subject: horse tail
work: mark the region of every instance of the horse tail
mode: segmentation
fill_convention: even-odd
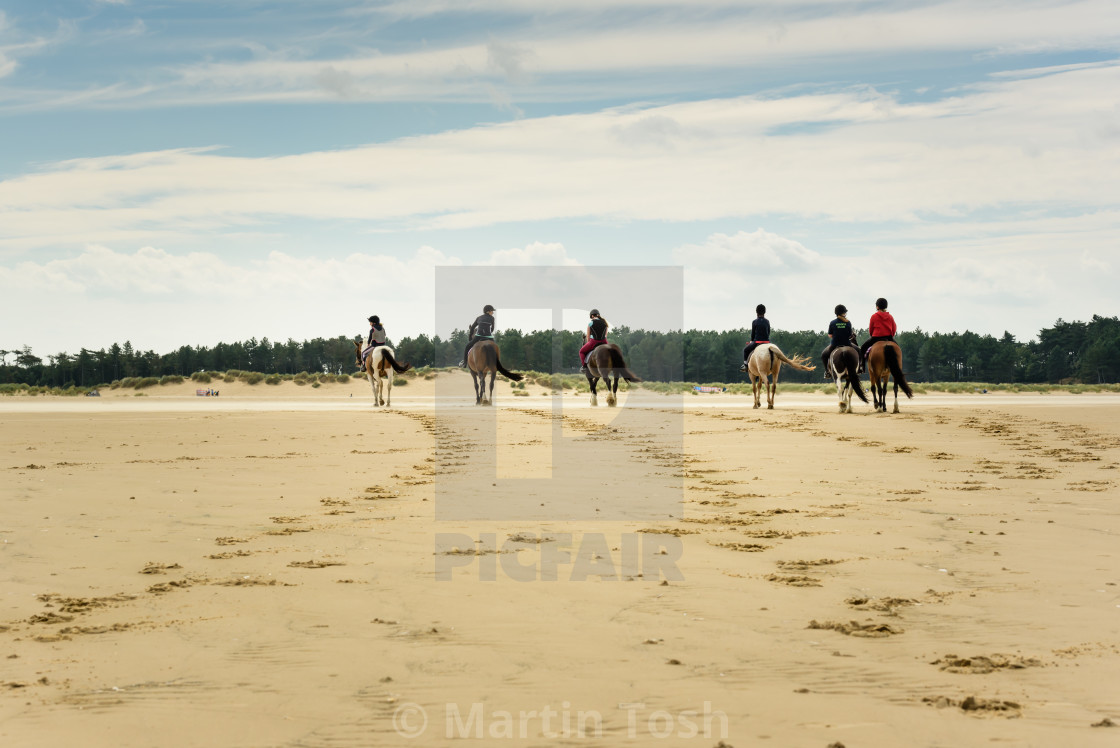
[[[843,356],[845,373],[855,393],[864,404],[868,402],[866,394],[863,388],[860,376],[858,372],[858,363],[859,359],[858,354],[854,356]]]
[[[794,359],[789,358],[779,349],[774,345],[770,345],[770,353],[772,358],[776,358],[798,370],[807,371],[814,371],[815,367],[805,366],[803,361],[809,360],[797,355]]]
[[[913,393],[909,385],[901,368],[898,350],[895,346],[889,345],[884,345],[884,352],[885,359],[895,383],[904,391],[908,398],[913,398]]]
[[[500,361],[500,357],[495,354],[495,364],[497,371],[512,381],[520,381],[524,378],[522,374],[517,373],[506,370]]]
[[[623,357],[620,351],[614,347],[609,347],[609,352],[611,360],[611,367],[617,371],[622,378],[631,383],[638,383],[643,381],[633,373],[626,365]]]
[[[400,373],[404,373],[412,368],[411,364],[407,363],[401,364],[397,362],[390,350],[386,349],[382,351],[383,358],[391,365],[395,372]]]

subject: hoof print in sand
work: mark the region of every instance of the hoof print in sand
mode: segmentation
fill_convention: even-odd
[[[769,581],[796,587],[822,587],[821,581],[813,577],[802,575],[786,575],[770,574],[765,578]]]
[[[181,565],[177,563],[169,564],[163,564],[155,562],[148,562],[143,569],[141,569],[139,573],[144,574],[164,574],[169,570],[182,569]]]
[[[873,622],[862,624],[856,621],[844,623],[832,621],[819,622],[813,619],[806,628],[825,630],[834,630],[849,636],[872,638],[882,638],[902,634],[904,630],[887,623]]]
[[[957,673],[980,674],[986,674],[1001,670],[1011,670],[1043,666],[1043,662],[1035,658],[1028,658],[998,654],[987,656],[959,657],[949,654],[931,663],[939,666],[941,670]]]
[[[302,568],[322,568],[334,566],[341,566],[345,563],[336,561],[316,560],[309,560],[307,561],[293,561],[288,564],[289,567]]]
[[[922,701],[937,708],[958,707],[965,712],[977,715],[993,715],[1014,718],[1021,716],[1021,705],[1016,702],[996,699],[983,699],[973,696],[969,696],[960,701],[946,697],[942,696],[934,698],[926,697]]]
[[[761,552],[767,550],[772,546],[752,543],[726,542],[719,542],[717,543],[709,543],[714,546],[741,552]]]

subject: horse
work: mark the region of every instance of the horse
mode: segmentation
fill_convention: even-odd
[[[816,368],[803,365],[810,359],[804,356],[798,355],[792,359],[787,357],[777,346],[771,343],[764,343],[758,345],[751,354],[748,364],[748,372],[751,379],[754,397],[754,409],[761,408],[760,394],[765,387],[767,395],[768,409],[773,409],[779,371],[782,363],[786,363],[799,370],[811,371]],[[768,379],[772,375],[772,382]]]
[[[587,371],[586,375],[591,393],[591,406],[597,406],[597,381],[602,378],[606,387],[607,395],[607,405],[614,408],[617,403],[616,394],[620,377],[631,383],[642,382],[627,366],[618,346],[613,343],[605,343],[595,347],[586,357]]]
[[[356,352],[360,365],[370,383],[375,400],[375,407],[383,406],[390,407],[391,392],[393,381],[393,374],[389,371],[390,366],[395,373],[403,373],[412,368],[409,363],[401,364],[396,361],[393,349],[386,345],[376,346],[363,361],[361,358],[362,342],[355,340]],[[385,388],[384,398],[382,394],[383,383]]]
[[[900,347],[894,341],[878,341],[872,345],[868,352],[867,365],[876,411],[886,412],[885,398],[888,377],[893,378],[894,386],[894,394],[893,413],[899,413],[898,400],[898,393],[900,386],[908,398],[913,398],[913,393],[902,370],[902,355]]]
[[[836,383],[840,413],[852,413],[851,400],[853,392],[866,404],[868,400],[862,386],[861,379],[858,371],[859,363],[859,351],[851,346],[843,346],[834,349],[829,356],[829,361],[832,373]]]
[[[471,347],[467,357],[467,364],[473,378],[476,397],[476,405],[493,405],[493,392],[495,376],[498,372],[513,381],[522,381],[523,375],[506,370],[500,362],[499,347],[493,340],[480,340]],[[487,398],[485,376],[490,373],[489,392]]]

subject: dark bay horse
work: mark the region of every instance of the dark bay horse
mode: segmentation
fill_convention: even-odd
[[[854,392],[864,403],[868,402],[858,371],[859,361],[859,350],[850,346],[843,346],[833,350],[829,358],[832,374],[836,382],[840,413],[851,412],[851,397]]]
[[[379,345],[372,350],[361,365],[370,383],[375,400],[375,406],[391,407],[391,392],[393,380],[393,372],[404,373],[413,367],[407,363],[401,364],[396,361],[393,349],[386,345]],[[362,342],[355,341],[358,356],[360,361],[362,346]],[[382,393],[383,385],[385,390],[384,397]]]
[[[521,381],[523,375],[506,370],[500,362],[498,345],[492,340],[481,340],[472,346],[467,357],[467,364],[473,378],[476,395],[476,405],[482,404],[487,405],[493,404],[493,392],[495,377],[497,372],[514,381]],[[490,373],[489,392],[487,396],[485,376]]]
[[[885,401],[888,376],[894,380],[894,394],[893,413],[899,413],[898,402],[898,392],[900,387],[909,399],[914,396],[902,370],[902,355],[900,347],[894,341],[880,341],[873,344],[868,352],[867,365],[874,402],[875,411],[887,412]]]
[[[616,394],[620,377],[631,383],[637,383],[642,381],[627,367],[620,350],[614,343],[605,343],[594,348],[587,356],[587,377],[591,393],[591,406],[597,406],[597,381],[602,378],[606,387],[607,395],[607,405],[614,408],[617,403]]]

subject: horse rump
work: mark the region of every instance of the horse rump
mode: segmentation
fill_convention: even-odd
[[[836,350],[833,360],[833,367],[835,371],[838,368],[836,359],[838,358],[843,368],[842,372],[846,377],[856,395],[862,402],[867,403],[868,399],[862,385],[861,379],[858,370],[859,357],[853,348],[842,348]]]

